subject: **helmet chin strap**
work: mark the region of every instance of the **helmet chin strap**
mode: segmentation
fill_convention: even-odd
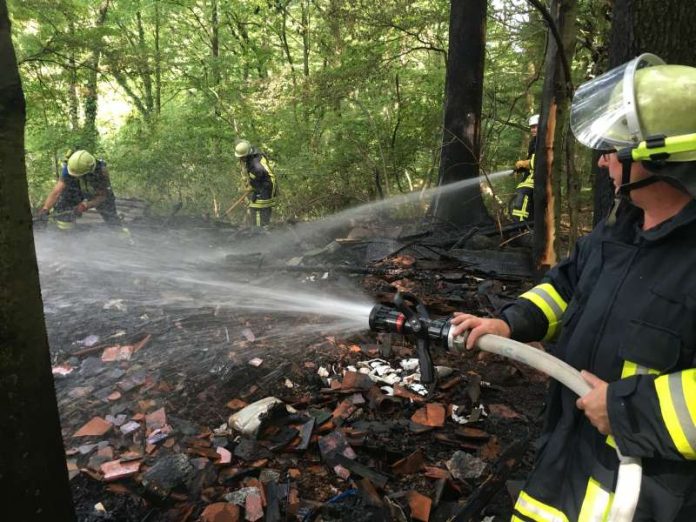
[[[619,208],[623,206],[622,203],[631,204],[630,192],[635,189],[647,186],[659,181],[659,177],[652,175],[638,181],[632,182],[630,180],[633,161],[630,157],[619,158],[622,166],[622,179],[615,198],[614,203],[607,219],[607,226],[614,226]]]
[[[660,180],[657,176],[651,175],[643,179],[633,182],[630,181],[631,173],[631,168],[634,161],[630,158],[619,158],[622,166],[622,180],[618,192],[618,196],[627,200],[630,201],[630,192],[635,189],[641,188],[652,184]]]

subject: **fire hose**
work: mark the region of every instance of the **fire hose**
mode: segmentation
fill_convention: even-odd
[[[454,337],[450,319],[431,319],[423,303],[414,295],[407,293],[396,293],[393,306],[377,305],[370,312],[369,325],[373,331],[415,336],[421,375],[421,383],[432,388],[436,381],[436,374],[430,351],[430,342],[454,351],[463,351],[468,333]],[[583,396],[592,389],[581,376],[579,371],[554,356],[525,344],[493,334],[484,334],[475,342],[478,349],[506,357],[532,367],[545,373],[563,384],[579,396]],[[619,466],[616,486],[608,520],[612,522],[630,522],[633,518],[639,496],[642,477],[641,459],[623,456],[617,448]]]

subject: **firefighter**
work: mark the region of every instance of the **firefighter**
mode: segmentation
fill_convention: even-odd
[[[277,193],[277,181],[266,156],[262,151],[252,146],[248,140],[240,140],[235,147],[235,156],[239,159],[248,192],[248,212],[253,226],[264,227],[270,223],[272,208],[275,204],[275,200]]]
[[[522,173],[522,180],[517,186],[510,207],[510,214],[514,222],[533,222],[533,212],[534,208],[533,203],[534,172],[536,139],[539,119],[539,115],[535,114],[529,118],[528,122],[531,134],[531,138],[529,143],[527,159],[523,160],[518,160],[515,164],[515,172]]]
[[[125,235],[128,231],[122,227],[121,220],[117,213],[114,194],[111,187],[108,170],[106,164],[103,160],[96,160],[94,156],[85,150],[77,150],[71,154],[63,165],[62,171],[57,182],[38,213],[38,221],[44,221],[48,219],[49,212],[53,209],[53,219],[60,230],[69,230],[73,228],[76,220],[86,211],[93,208],[99,212],[104,222],[111,226],[119,226]]]
[[[608,168],[618,200],[609,216],[579,242],[571,256],[551,269],[539,284],[502,309],[498,318],[483,318],[457,313],[453,336],[469,329],[468,348],[484,333],[493,333],[525,342],[558,339],[551,352],[580,371],[593,390],[580,399],[557,382],[550,386],[545,425],[535,465],[515,504],[513,520],[558,521],[605,520],[613,498],[618,466],[617,447],[624,456],[642,458],[643,476],[635,520],[676,521],[696,520],[696,278],[694,267],[696,239],[696,68],[663,63],[656,55],[643,55],[579,87],[571,108],[571,128],[581,144],[604,151],[598,165]]]

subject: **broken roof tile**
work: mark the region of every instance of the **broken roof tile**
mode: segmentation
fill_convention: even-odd
[[[218,502],[208,505],[200,515],[200,522],[237,522],[240,518],[240,507],[234,504],[227,502]]]
[[[164,408],[159,408],[159,409],[149,414],[147,414],[145,419],[146,425],[147,430],[154,430],[163,428],[167,422],[165,410]]]
[[[428,522],[432,503],[432,500],[428,497],[421,494],[416,491],[410,491],[408,494],[408,502],[412,518],[424,522]]]
[[[443,427],[445,422],[446,412],[445,407],[439,403],[428,403],[425,407],[418,410],[415,413],[411,418],[412,422],[426,426],[435,427]]]
[[[112,424],[99,416],[94,417],[79,429],[72,437],[95,436],[101,436],[108,432],[111,428]]]
[[[134,475],[139,471],[141,462],[138,460],[123,462],[120,460],[116,460],[108,462],[101,465],[100,469],[104,475],[104,481],[110,481],[117,480]]]

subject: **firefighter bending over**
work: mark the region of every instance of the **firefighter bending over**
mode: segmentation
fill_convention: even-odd
[[[252,225],[257,227],[266,226],[270,223],[271,215],[277,193],[277,181],[265,154],[260,150],[252,146],[249,141],[241,140],[235,147],[235,156],[239,159],[249,196],[248,211]]]
[[[552,353],[580,371],[593,389],[581,398],[558,383],[551,384],[547,405],[547,417],[535,465],[514,507],[513,520],[556,521],[605,520],[613,501],[618,467],[617,447],[623,456],[642,459],[643,477],[634,521],[696,521],[696,231],[696,68],[667,64],[647,53],[579,87],[571,108],[571,127],[576,138],[587,147],[603,151],[598,165],[608,169],[618,197],[612,213],[577,244],[571,256],[551,269],[539,284],[503,309],[498,319],[459,314],[453,319],[455,336],[469,329],[468,348],[484,333],[494,333],[523,342],[558,339]]]
[[[94,156],[85,150],[77,150],[69,156],[68,161],[63,163],[63,168],[58,180],[39,211],[37,216],[39,221],[46,221],[51,210],[53,209],[52,217],[59,229],[64,230],[73,229],[76,219],[92,207],[99,213],[106,224],[121,227],[123,234],[128,234],[127,229],[123,228],[120,218],[117,213],[114,194],[112,189],[106,164],[103,160],[96,160]]]

